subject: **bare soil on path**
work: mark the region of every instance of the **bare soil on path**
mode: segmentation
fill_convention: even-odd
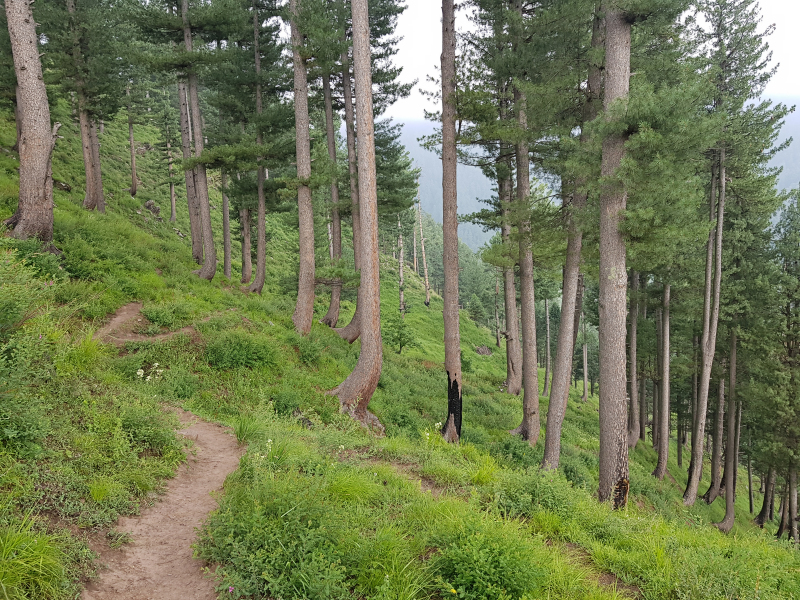
[[[191,325],[178,330],[150,335],[135,332],[136,324],[143,322],[144,318],[141,314],[142,304],[136,301],[123,306],[116,311],[109,322],[97,331],[94,335],[95,339],[118,346],[123,346],[126,342],[155,341],[169,339],[178,334],[193,334],[196,330]],[[145,318],[144,323],[150,323]]]
[[[121,518],[116,527],[117,532],[129,532],[133,541],[119,549],[112,549],[106,544],[95,544],[94,550],[100,555],[99,562],[106,567],[100,570],[98,579],[87,586],[82,596],[83,600],[215,600],[214,582],[203,573],[204,561],[193,558],[191,546],[196,538],[196,532],[209,512],[218,506],[211,492],[221,492],[225,477],[237,468],[241,451],[235,439],[228,429],[201,420],[191,413],[179,410],[178,414],[185,427],[178,433],[194,442],[186,463],[180,467],[177,476],[168,483],[168,491],[155,505],[144,510],[140,516]]]

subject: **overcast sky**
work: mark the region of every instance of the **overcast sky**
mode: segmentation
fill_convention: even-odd
[[[423,110],[433,108],[432,102],[419,93],[420,85],[430,89],[432,85],[426,81],[426,76],[435,74],[441,51],[441,3],[436,0],[407,0],[408,8],[399,19],[397,34],[403,37],[395,61],[403,67],[403,81],[418,79],[418,85],[407,99],[398,102],[386,112],[397,121],[424,120]],[[772,98],[800,97],[800,69],[798,65],[798,37],[800,30],[800,0],[760,0],[764,26],[775,22],[776,30],[769,40],[775,61],[781,64],[780,69],[768,86],[765,95]],[[466,15],[461,11],[457,16],[457,29],[467,27]]]

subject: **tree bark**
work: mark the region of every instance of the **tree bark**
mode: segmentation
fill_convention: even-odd
[[[445,364],[448,386],[448,414],[442,433],[446,441],[455,443],[460,440],[462,420],[462,382],[459,313],[459,268],[458,245],[456,126],[456,68],[455,61],[456,41],[454,0],[442,0],[442,44],[441,67],[442,91],[442,159],[443,227],[444,305],[443,311],[444,325]]]
[[[662,344],[661,359],[661,399],[659,409],[658,461],[653,475],[661,481],[666,476],[669,453],[670,423],[670,306],[671,287],[669,283],[665,283],[663,291],[662,312],[662,333],[661,340]]]
[[[754,493],[753,488],[752,465],[752,459],[751,454],[752,446],[752,442],[751,440],[748,449],[748,459],[747,463],[748,471],[748,483],[749,505],[749,513],[752,515],[754,512]]]
[[[628,448],[635,448],[640,436],[640,423],[639,412],[637,358],[638,308],[639,274],[633,270],[631,278],[631,295],[629,315],[629,402],[628,425]]]
[[[353,44],[354,70],[356,85],[356,102],[359,137],[358,168],[358,189],[364,195],[359,212],[361,225],[360,262],[361,281],[360,290],[361,350],[356,367],[349,377],[332,392],[339,397],[342,410],[364,425],[383,432],[383,427],[375,416],[366,409],[377,386],[382,366],[382,343],[380,329],[380,288],[376,175],[369,26],[367,0],[352,0]]]
[[[323,79],[323,92],[325,108],[327,145],[329,158],[333,166],[333,177],[331,183],[331,216],[330,231],[332,255],[331,260],[337,264],[341,259],[342,254],[341,241],[341,221],[339,211],[339,193],[337,175],[337,162],[335,136],[333,118],[332,96],[329,74],[324,74]],[[329,308],[321,322],[335,329],[339,318],[340,303],[342,284],[341,279],[337,278],[331,286],[331,298]]]
[[[420,236],[420,242],[422,257],[424,275],[424,279],[426,294],[426,298],[424,302],[425,306],[429,308],[430,306],[430,288],[425,248],[425,241],[422,223],[421,202],[418,202],[418,212]]]
[[[763,497],[762,507],[759,513],[756,517],[754,521],[759,527],[763,528],[765,522],[771,518],[771,512],[770,508],[774,503],[774,490],[776,475],[776,471],[773,466],[768,469],[766,480],[764,496]]]
[[[257,157],[257,222],[256,275],[248,288],[248,292],[261,294],[265,283],[266,269],[266,202],[264,186],[267,174],[265,168],[262,163],[263,157]],[[258,11],[258,6],[254,2],[253,7],[254,46],[254,64],[256,76],[256,113],[260,116],[263,110],[262,88],[260,78],[261,71],[260,36],[261,23]],[[257,146],[263,145],[263,135],[259,127],[257,134]],[[249,247],[250,239],[249,209],[248,211],[247,233],[245,240]],[[248,264],[247,275],[250,280],[252,265]],[[252,262],[248,252],[248,263]]]
[[[231,279],[231,254],[232,250],[231,245],[230,222],[229,205],[229,199],[227,193],[227,174],[224,168],[221,171],[221,188],[223,204],[222,209],[223,215],[223,251],[224,255],[223,270],[224,275],[227,279]]]
[[[401,222],[400,216],[398,214],[398,251],[399,273],[399,309],[401,317],[404,319],[405,315],[404,284],[404,249]]]
[[[702,470],[703,456],[703,437],[705,429],[705,417],[707,409],[710,377],[715,352],[720,299],[722,268],[722,247],[725,203],[726,195],[726,152],[723,146],[719,152],[719,192],[716,228],[709,233],[706,263],[703,326],[701,346],[702,354],[702,362],[697,405],[697,417],[693,435],[693,446],[687,487],[684,493],[684,505],[691,506],[696,500]],[[716,185],[712,185],[711,205],[711,220],[714,221],[715,189]],[[712,169],[712,182],[717,182]],[[714,270],[712,283],[712,260]]]
[[[725,395],[724,388],[725,386],[724,379],[720,379],[719,386],[719,392],[716,415],[712,455],[711,469],[712,469],[710,486],[703,498],[707,504],[711,504],[719,496],[722,484],[721,473],[721,468],[724,428]]]
[[[19,166],[19,199],[17,211],[8,224],[13,224],[13,236],[20,239],[37,238],[44,242],[51,242],[53,238],[53,203],[51,161],[60,123],[55,123],[51,130],[50,113],[39,55],[38,38],[30,3],[26,0],[5,0],[5,7],[17,85],[18,126]]]
[[[342,81],[345,112],[345,124],[347,143],[349,176],[351,197],[351,213],[353,237],[354,259],[354,267],[357,272],[361,267],[361,228],[359,194],[359,179],[357,162],[356,145],[355,120],[352,96],[352,89],[348,54],[346,50],[342,52]],[[337,328],[336,332],[351,344],[359,338],[361,332],[360,319],[361,291],[360,287],[357,293],[356,309],[350,323],[343,328]]]
[[[582,348],[583,370],[583,393],[582,400],[584,403],[588,402],[588,392],[587,388],[588,378],[588,346],[586,342],[586,326],[584,318],[583,327],[583,341]]]
[[[522,346],[523,415],[520,425],[510,433],[518,434],[532,446],[537,444],[540,433],[539,394],[537,349],[534,274],[534,267],[532,251],[532,230],[530,221],[525,216],[530,190],[529,154],[528,143],[523,139],[527,132],[527,105],[525,94],[515,89],[515,108],[521,139],[516,143],[517,183],[517,197],[519,221],[519,240]]]
[[[544,302],[545,310],[546,332],[546,346],[545,351],[546,355],[545,370],[545,379],[543,393],[544,397],[549,395],[549,393],[551,366],[551,343],[550,320],[549,299],[545,299]]]
[[[496,341],[496,345],[499,349],[501,346],[501,328],[499,314],[499,279],[496,275],[495,296],[495,302],[494,306],[495,312],[495,325],[496,329],[495,333]]]
[[[171,143],[168,139],[167,143],[168,163],[169,175],[170,207],[171,211],[170,218],[170,222],[175,222],[177,217],[176,208],[176,201],[175,184],[173,178],[173,159],[171,147]]]
[[[736,446],[737,440],[736,380],[737,352],[737,336],[735,328],[731,328],[730,335],[730,355],[728,405],[727,432],[727,440],[725,456],[725,465],[724,480],[726,511],[723,520],[716,525],[722,532],[727,533],[732,529],[735,519],[735,494],[736,462],[738,454]]]
[[[800,538],[798,530],[798,517],[797,468],[791,467],[789,477],[789,539],[796,545],[800,542]]]
[[[789,526],[789,509],[788,505],[789,487],[789,483],[787,480],[781,500],[780,511],[780,521],[778,529],[776,533],[776,538],[781,539]]]
[[[242,228],[242,272],[241,283],[245,284],[249,283],[252,277],[251,241],[250,209],[242,209],[240,212],[240,220]]]
[[[627,435],[626,370],[626,338],[627,282],[625,241],[620,226],[626,206],[627,193],[620,182],[607,182],[600,192],[600,278],[599,306],[600,410],[599,497],[600,501],[611,501],[615,509],[624,508],[627,503],[629,485]],[[607,110],[627,100],[630,76],[631,25],[621,10],[604,3],[606,7],[606,72],[604,105]],[[602,177],[609,179],[615,177],[625,153],[625,136],[615,133],[604,138],[602,146]]]
[[[522,389],[522,354],[519,337],[518,318],[516,300],[517,296],[514,269],[513,265],[503,267],[504,293],[504,302],[507,326],[505,332],[507,356],[507,394],[518,395]],[[501,204],[502,219],[501,234],[504,245],[509,246],[511,242],[511,237],[510,206],[512,202],[512,193],[510,180],[503,176],[499,176],[498,185]]]
[[[542,467],[546,469],[557,469],[560,461],[561,431],[566,412],[567,401],[569,392],[569,380],[572,367],[574,348],[574,318],[569,318],[575,311],[578,291],[582,244],[582,233],[574,214],[583,210],[586,206],[587,194],[583,189],[585,181],[578,180],[568,216],[568,238],[562,288],[562,307],[553,373],[551,383],[545,437],[545,446]],[[602,77],[601,65],[593,62],[588,69],[588,85],[587,96],[582,115],[583,126],[581,134],[581,144],[588,144],[590,140],[586,127],[588,123],[595,119],[599,111]],[[598,50],[603,47],[603,21],[600,10],[595,10],[591,43],[593,49]]]
[[[417,228],[415,223],[413,227],[413,268],[415,273],[418,274],[417,246]]]
[[[131,182],[130,193],[131,197],[135,197],[138,187],[138,180],[136,172],[136,158],[133,125],[133,119],[131,102],[130,97],[130,83],[126,88],[126,94],[128,99],[127,110],[127,114],[129,134],[130,160],[131,168]]]
[[[202,227],[200,221],[199,201],[197,197],[193,170],[185,170],[185,177],[192,249],[192,256],[196,263],[201,264],[203,257]],[[188,99],[185,82],[179,80],[178,85],[181,130],[182,156],[185,161],[191,159],[191,130],[189,119]]]
[[[646,390],[646,378],[642,376],[639,380],[640,389],[639,392],[639,417],[640,421],[639,426],[640,429],[639,434],[641,441],[646,441],[646,430],[648,419],[648,408]],[[642,322],[645,322],[647,317],[647,304],[646,300],[639,301],[639,311]],[[643,371],[643,363],[639,371]],[[644,287],[646,287],[646,283],[645,281]]]
[[[298,185],[299,237],[299,265],[297,302],[292,319],[296,329],[302,335],[307,335],[311,329],[313,318],[315,294],[315,281],[314,222],[313,207],[309,182],[311,174],[310,125],[308,107],[308,90],[306,61],[301,55],[303,36],[298,27],[297,20],[301,0],[290,0],[292,46],[293,50],[294,80],[294,99],[296,134],[296,154]]]
[[[211,223],[208,185],[205,165],[199,162],[194,168],[194,183],[198,206],[202,232],[203,250],[203,262],[200,270],[195,273],[203,279],[212,280],[216,272],[217,265],[216,254]],[[204,140],[202,128],[202,118],[199,99],[197,75],[190,69],[188,73],[186,86],[188,94],[188,110],[191,117],[191,128],[194,146],[194,153],[195,159],[201,157],[204,147]],[[189,7],[188,0],[182,0],[181,9],[185,50],[188,54],[192,54],[192,35],[188,13]]]

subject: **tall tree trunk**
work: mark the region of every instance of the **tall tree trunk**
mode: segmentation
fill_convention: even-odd
[[[627,435],[626,370],[626,339],[627,281],[625,240],[620,228],[626,205],[627,194],[621,183],[606,183],[600,194],[600,275],[599,308],[600,410],[599,495],[600,501],[611,501],[614,508],[624,508],[627,503],[629,485]],[[606,69],[604,106],[608,111],[613,106],[627,101],[630,76],[630,57],[631,25],[621,10],[606,4]],[[618,132],[605,137],[602,146],[602,176],[609,179],[615,177],[625,153],[625,137]]]
[[[789,485],[788,480],[784,488],[784,492],[781,498],[780,513],[780,521],[778,529],[776,533],[776,538],[781,539],[789,526],[789,506],[788,508]]]
[[[224,168],[221,171],[221,188],[223,204],[222,209],[223,215],[223,252],[224,256],[223,267],[223,271],[224,275],[227,279],[231,279],[231,251],[232,253],[231,242],[229,204],[229,199],[227,193],[227,174]]]
[[[536,328],[534,269],[532,250],[532,230],[530,221],[524,217],[530,193],[529,150],[527,141],[523,139],[527,132],[527,106],[525,94],[515,89],[515,110],[521,138],[516,144],[517,184],[517,200],[520,218],[519,227],[519,240],[522,346],[523,415],[520,425],[510,433],[518,434],[532,446],[537,444],[540,433],[539,394]]]
[[[205,164],[199,163],[194,168],[194,184],[199,212],[203,246],[203,262],[201,268],[197,273],[199,277],[210,281],[215,275],[217,266],[216,255],[210,216],[209,195]],[[202,119],[199,100],[197,75],[190,69],[188,73],[186,87],[188,98],[188,112],[191,116],[191,128],[194,146],[194,156],[199,159],[204,149],[204,139],[202,129]],[[188,0],[182,0],[181,11],[185,49],[187,53],[192,54],[192,35],[188,13],[189,7]]]
[[[690,434],[694,431],[697,420],[698,398],[698,371],[697,354],[699,342],[697,335],[693,335],[693,355],[692,388],[692,413]],[[694,440],[693,436],[689,436],[692,438],[691,447],[694,448]]]
[[[405,316],[404,283],[404,249],[401,222],[400,216],[398,214],[398,246],[399,278],[399,309],[401,317],[404,318]]]
[[[201,264],[203,256],[202,228],[200,222],[199,202],[195,187],[194,170],[185,170],[185,183],[186,187],[192,249],[192,256],[196,263]],[[182,154],[184,160],[189,160],[191,156],[191,133],[188,99],[185,82],[179,80],[178,85],[181,132]]]
[[[722,484],[721,475],[721,468],[724,428],[725,393],[724,391],[725,383],[722,377],[719,382],[719,392],[716,415],[711,467],[712,471],[711,476],[711,483],[709,488],[703,498],[707,504],[711,504],[719,496]]]
[[[638,391],[637,354],[638,308],[639,274],[633,270],[631,278],[631,294],[629,316],[629,401],[628,424],[628,448],[635,448],[640,436],[640,428]]]
[[[249,283],[252,277],[251,241],[250,209],[241,209],[240,214],[240,219],[242,230],[242,272],[241,283],[245,284]]]
[[[294,99],[296,134],[296,154],[298,187],[299,233],[299,265],[297,302],[292,319],[298,333],[306,335],[310,332],[313,319],[315,292],[315,269],[314,222],[313,207],[309,182],[311,174],[310,126],[308,107],[308,90],[306,62],[300,53],[303,42],[303,36],[299,30],[297,22],[301,0],[290,0],[292,46],[293,46],[294,82]]]
[[[266,202],[264,186],[267,175],[266,170],[262,163],[263,157],[257,157],[257,210],[256,275],[248,288],[249,292],[261,294],[265,283],[266,269]],[[254,64],[256,76],[256,113],[260,116],[263,111],[262,86],[260,80],[261,69],[260,38],[261,22],[258,12],[258,6],[254,2],[253,7],[254,46]],[[248,252],[247,267],[247,280],[249,282],[252,268],[250,256]],[[260,148],[263,144],[263,134],[259,127],[257,134],[257,144]],[[245,240],[249,248],[250,238],[249,211]],[[243,282],[245,282],[243,262]]]
[[[167,144],[168,161],[169,177],[170,205],[171,212],[170,217],[170,222],[175,222],[177,217],[176,208],[176,202],[175,183],[173,177],[173,159],[171,147],[171,143],[168,139]]]
[[[92,162],[91,161],[94,181],[94,191],[96,195],[96,203],[94,207],[99,213],[105,213],[105,202],[101,167],[100,156],[100,144],[98,134],[98,129],[96,119],[90,117],[89,128],[91,144]]]
[[[417,230],[416,223],[414,223],[413,230],[413,268],[415,273],[418,274],[417,246]]]
[[[377,386],[382,366],[382,343],[380,329],[380,288],[376,175],[369,26],[367,0],[352,0],[353,44],[354,70],[356,85],[356,102],[359,137],[358,166],[358,188],[363,196],[359,212],[361,229],[360,290],[361,350],[356,367],[349,377],[333,391],[340,399],[341,409],[366,426],[383,432],[383,427],[375,416],[367,410],[368,404]]]
[[[424,302],[425,306],[429,308],[430,306],[430,288],[425,247],[425,241],[422,223],[421,202],[418,200],[418,212],[420,235],[420,242],[422,257],[424,275],[424,279],[426,294],[426,298]]]
[[[684,505],[691,506],[696,500],[702,470],[703,456],[703,437],[705,429],[705,417],[707,409],[710,377],[715,352],[720,300],[722,269],[722,250],[724,215],[726,192],[726,152],[724,146],[719,150],[719,193],[716,226],[709,234],[706,263],[703,326],[701,346],[702,362],[697,405],[697,417],[693,437],[692,457],[687,485],[684,495]],[[715,185],[712,185],[711,206],[711,220],[714,221]],[[712,173],[712,182],[717,180]],[[712,280],[712,260],[713,264],[713,283]]]
[[[455,59],[456,41],[454,0],[442,0],[442,44],[441,67],[442,91],[442,148],[443,236],[444,289],[444,306],[443,310],[444,324],[445,366],[448,384],[448,415],[442,431],[445,441],[458,442],[461,436],[462,414],[462,384],[459,315],[459,267],[458,244],[457,193],[456,108],[455,104],[456,82],[456,70]]]
[[[495,302],[494,306],[495,312],[495,325],[496,329],[495,333],[496,339],[496,345],[499,349],[501,346],[501,328],[499,314],[499,279],[496,275],[495,296]]]
[[[753,488],[752,465],[752,459],[751,455],[752,451],[752,439],[748,446],[748,457],[747,461],[748,473],[748,484],[749,506],[749,513],[752,515],[754,512],[754,492]]]
[[[640,429],[639,434],[641,441],[646,441],[646,430],[648,419],[648,414],[646,390],[646,378],[642,376],[639,379],[640,384],[639,397],[639,417],[640,421],[639,426]],[[647,314],[647,302],[644,300],[645,294],[643,289],[642,300],[639,304],[639,312],[642,322],[646,322]],[[638,371],[644,373],[643,361]],[[646,281],[643,286],[646,287]]]
[[[546,469],[557,469],[560,461],[561,431],[566,412],[567,401],[569,392],[569,380],[573,362],[575,329],[574,318],[569,317],[575,313],[578,290],[582,244],[582,232],[578,224],[575,213],[582,211],[586,207],[587,194],[583,188],[586,184],[586,180],[579,180],[576,184],[576,191],[573,197],[568,217],[568,238],[562,288],[562,307],[546,424],[545,445],[542,467]],[[590,140],[586,125],[595,119],[599,111],[602,82],[601,64],[591,63],[588,70],[588,89],[582,117],[583,125],[581,135],[581,144],[588,144]],[[591,43],[593,49],[598,50],[604,46],[603,21],[600,10],[595,10]]]
[[[130,193],[131,197],[135,197],[138,187],[138,180],[136,172],[136,158],[134,137],[132,107],[130,97],[130,83],[126,88],[126,93],[128,101],[127,106],[127,114],[129,134],[130,159],[131,169],[131,182]]]
[[[334,175],[331,184],[331,217],[330,230],[332,254],[331,259],[334,263],[338,263],[342,257],[341,240],[341,221],[339,211],[339,193],[337,177],[337,161],[333,117],[332,96],[329,74],[324,74],[323,79],[323,91],[326,120],[326,131],[328,154],[333,166]],[[339,319],[340,301],[342,285],[341,279],[337,278],[331,286],[331,298],[329,308],[321,323],[335,328]]]
[[[546,337],[546,345],[545,352],[546,356],[545,369],[545,379],[543,393],[544,396],[548,396],[549,392],[551,368],[551,342],[550,319],[549,299],[545,299],[544,303],[545,309]]]
[[[737,447],[736,375],[737,361],[737,337],[736,330],[732,327],[730,333],[730,355],[728,404],[727,433],[727,440],[725,456],[725,466],[724,481],[726,510],[724,518],[717,526],[722,532],[727,533],[732,529],[735,519],[735,494],[736,488],[735,484],[736,470],[735,466],[738,454]]]
[[[671,287],[669,283],[665,283],[663,291],[662,312],[662,327],[661,376],[661,396],[659,420],[658,459],[653,475],[661,481],[666,474],[669,455],[670,420],[670,305]],[[678,441],[680,445],[680,436]]]
[[[582,346],[583,370],[583,393],[582,400],[584,403],[588,402],[587,380],[588,370],[588,346],[586,342],[586,324],[584,318],[583,325],[583,342]]]
[[[53,205],[51,159],[60,123],[55,123],[51,130],[50,113],[39,54],[38,39],[30,3],[26,0],[5,0],[5,7],[17,85],[18,127],[21,134],[17,141],[19,146],[19,199],[17,211],[7,224],[14,227],[13,236],[20,239],[37,238],[44,242],[51,242],[53,238]]]
[[[789,537],[796,546],[800,541],[800,536],[798,530],[798,513],[797,470],[794,466],[790,469],[789,480]]]
[[[759,513],[756,517],[754,521],[758,526],[763,528],[764,523],[771,518],[771,506],[774,505],[774,490],[776,475],[776,471],[774,467],[769,467],[767,474],[765,486],[765,492],[763,498],[762,507]]]
[[[361,265],[361,228],[359,194],[359,186],[360,180],[358,172],[356,148],[355,115],[352,98],[352,83],[351,79],[348,54],[346,50],[342,54],[342,81],[345,112],[345,121],[351,201],[351,206],[354,258],[354,269],[359,272]],[[351,344],[359,338],[361,332],[360,319],[361,291],[360,287],[357,293],[356,309],[350,323],[343,328],[335,329],[341,338],[346,340]]]
[[[513,265],[503,267],[504,293],[504,302],[507,326],[505,332],[507,356],[507,390],[509,394],[517,395],[521,392],[522,384],[522,355],[519,337],[518,318],[516,300],[517,296],[514,269]],[[510,205],[512,201],[512,193],[510,180],[501,175],[498,181],[499,194],[502,205],[502,221],[501,234],[504,245],[509,246],[511,241]]]

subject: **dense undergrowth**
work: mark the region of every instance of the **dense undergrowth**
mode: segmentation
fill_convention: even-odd
[[[0,579],[10,598],[75,597],[93,565],[82,532],[112,527],[116,518],[152,501],[185,454],[169,406],[182,406],[212,420],[229,424],[248,449],[201,533],[197,554],[219,565],[219,591],[228,598],[472,598],[656,598],[800,598],[800,557],[786,542],[776,542],[749,522],[746,479],[740,479],[736,526],[729,536],[710,525],[724,514],[722,501],[685,508],[680,501],[687,474],[677,464],[673,445],[668,477],[661,483],[650,476],[656,457],[649,443],[640,443],[631,455],[631,501],[627,510],[616,513],[596,502],[598,434],[596,397],[583,404],[573,389],[564,428],[562,465],[557,473],[540,473],[541,450],[508,435],[521,416],[521,399],[504,394],[505,353],[494,348],[491,334],[464,316],[461,324],[464,361],[464,436],[458,447],[443,443],[434,424],[444,416],[446,387],[443,371],[441,299],[434,295],[428,311],[420,279],[407,275],[406,297],[411,309],[404,322],[414,342],[400,354],[386,344],[383,371],[371,408],[386,426],[387,436],[378,439],[339,413],[336,399],[327,395],[355,366],[359,350],[316,321],[309,337],[298,337],[292,325],[296,228],[292,214],[272,215],[268,222],[267,284],[263,296],[247,296],[220,274],[210,283],[195,278],[188,244],[168,222],[168,192],[155,156],[145,152],[138,165],[142,184],[136,200],[127,195],[127,133],[122,122],[108,124],[101,140],[108,214],[87,213],[80,207],[82,170],[78,137],[64,106],[58,106],[65,127],[54,158],[54,176],[74,189],[56,192],[56,244],[64,256],[44,254],[36,243],[0,238]],[[94,341],[91,335],[110,313],[131,300],[144,303],[138,333],[152,334],[192,327],[168,340],[129,343],[120,349]],[[382,260],[382,318],[397,323],[397,262],[385,256]],[[16,158],[0,151],[0,220],[13,212]],[[13,122],[0,119],[0,148],[13,144]],[[353,313],[354,290],[344,292],[342,323]],[[136,138],[155,144],[155,130],[139,126]],[[142,207],[147,199],[162,207],[163,222]],[[319,319],[328,308],[322,288],[314,308]],[[186,212],[180,203],[177,229],[188,231]],[[481,344],[496,350],[491,357],[474,353]]]

